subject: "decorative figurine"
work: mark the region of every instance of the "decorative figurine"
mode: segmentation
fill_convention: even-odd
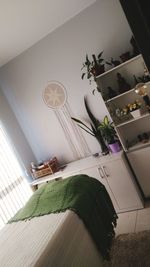
[[[146,91],[147,85],[144,83],[140,83],[136,85],[135,89],[135,93],[136,93],[141,96],[142,96],[148,111],[150,114],[150,99]]]
[[[120,55],[120,57],[123,63],[124,62],[125,62],[131,58],[130,53],[129,51],[126,52]]]
[[[109,86],[107,87],[108,91],[108,98],[110,99],[116,96],[117,94],[115,90],[114,90]]]
[[[131,87],[126,81],[124,77],[121,77],[123,76],[119,73],[117,73],[117,80],[120,94],[121,93],[123,93],[131,89]]]
[[[111,66],[115,67],[121,64],[122,63],[118,60],[116,60],[111,57],[111,61],[110,62],[108,61],[105,63]]]

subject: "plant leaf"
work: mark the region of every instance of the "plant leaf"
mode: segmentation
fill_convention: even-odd
[[[112,63],[107,61],[106,60],[106,64],[112,66]]]
[[[80,124],[87,128],[88,130],[92,132],[92,130],[85,124],[80,120],[76,118],[72,117],[70,118],[75,121],[75,122]]]
[[[80,125],[78,123],[78,126],[89,134],[93,136],[96,136],[91,132],[90,132]]]
[[[98,58],[100,58],[102,56],[103,52],[102,50],[102,52],[98,54]]]
[[[84,97],[84,101],[86,110],[95,128],[97,129],[98,125],[99,127],[100,122],[95,118],[90,109],[88,105],[86,97]]]
[[[86,73],[83,73],[81,77],[82,81],[83,80]]]

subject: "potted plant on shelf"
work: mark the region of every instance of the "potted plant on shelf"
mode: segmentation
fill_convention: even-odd
[[[134,103],[131,103],[127,105],[128,110],[133,117],[134,118],[140,117],[141,115],[141,104],[142,106],[141,101],[140,103],[137,99]]]
[[[102,57],[103,51],[98,55],[97,59],[96,56],[94,54],[92,55],[93,59],[93,61],[89,60],[89,58],[87,54],[86,55],[86,59],[81,69],[83,72],[81,78],[84,79],[86,77],[89,81],[91,85],[92,80],[93,81],[97,82],[96,81],[96,77],[101,74],[105,71],[105,67],[103,63],[104,61],[104,59]],[[100,89],[97,87],[98,92],[100,92]],[[95,90],[94,88],[93,92],[93,94]]]
[[[106,145],[100,130],[99,131],[98,127],[100,123],[100,121],[95,118],[90,109],[88,105],[86,97],[85,96],[84,101],[85,105],[87,113],[88,113],[90,120],[91,118],[92,123],[90,123],[91,128],[89,127],[84,123],[80,120],[76,118],[72,117],[71,119],[75,121],[79,127],[85,131],[89,134],[96,138],[99,143],[101,147],[101,151],[102,155],[105,155],[109,153],[109,151]]]
[[[118,139],[116,132],[113,125],[113,122],[110,122],[107,115],[106,115],[103,120],[100,124],[98,128],[101,132],[104,139],[107,143],[109,148],[112,153],[116,153],[120,151],[121,149]]]

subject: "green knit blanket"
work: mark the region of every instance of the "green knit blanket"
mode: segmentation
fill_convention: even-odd
[[[68,209],[72,210],[81,218],[96,244],[103,257],[107,259],[111,245],[112,240],[114,236],[114,227],[116,226],[116,222],[117,216],[113,206],[110,198],[104,186],[97,180],[86,175],[76,175],[66,179],[57,181],[52,181],[42,186],[35,192],[27,203],[8,223],[34,218],[33,217],[41,216],[46,214],[62,212]]]

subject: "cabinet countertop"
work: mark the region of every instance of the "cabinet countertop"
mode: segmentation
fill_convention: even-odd
[[[47,181],[54,180],[54,179],[69,175],[70,175],[79,171],[103,164],[103,163],[119,159],[121,158],[124,152],[122,151],[119,152],[115,154],[111,154],[104,156],[99,156],[97,157],[91,156],[74,161],[67,164],[65,168],[53,174],[42,177],[38,179],[36,179],[32,182],[29,184],[32,186],[43,183]]]

